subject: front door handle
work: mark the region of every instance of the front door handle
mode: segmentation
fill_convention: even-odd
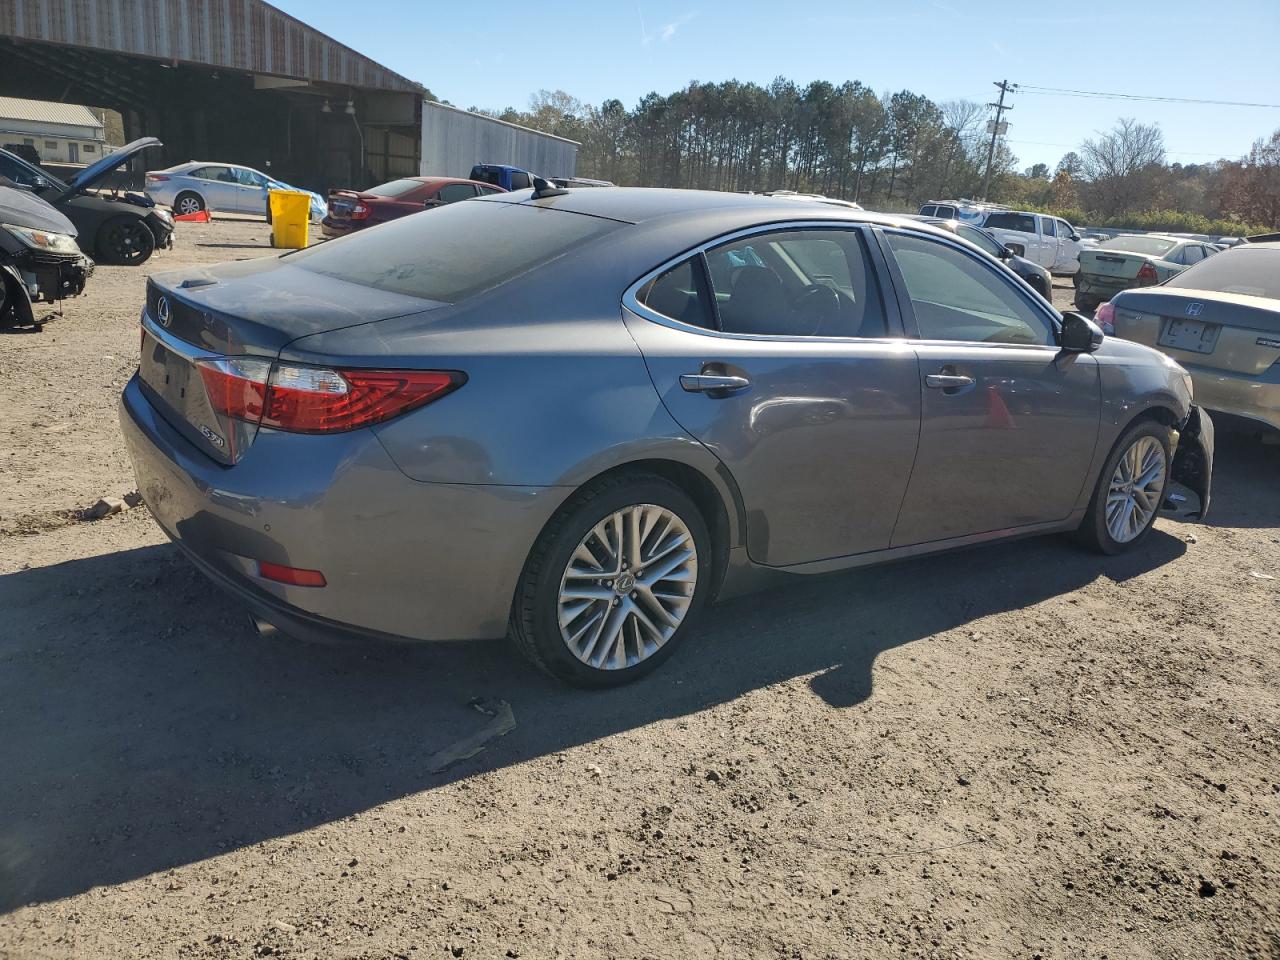
[[[680,385],[684,391],[694,393],[705,393],[722,396],[743,390],[750,386],[750,381],[745,377],[729,375],[685,374],[680,376]]]
[[[927,374],[925,380],[927,387],[938,389],[954,389],[972,386],[975,382],[972,377],[962,375],[944,374]]]

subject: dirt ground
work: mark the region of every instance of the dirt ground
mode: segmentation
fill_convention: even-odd
[[[0,337],[0,957],[339,958],[1111,958],[1280,958],[1280,573],[1280,450],[1243,435],[1220,435],[1214,510],[1206,525],[1165,522],[1135,554],[1105,560],[1052,537],[810,580],[714,608],[687,650],[651,678],[621,691],[588,694],[555,685],[528,667],[503,643],[391,648],[316,647],[256,637],[241,612],[179,558],[141,508],[90,523],[73,511],[134,487],[116,427],[115,399],[135,366],[145,271],[269,253],[264,223],[223,222],[181,228],[175,247],[141,270],[107,267],[44,333]],[[515,728],[440,774],[442,757],[501,730],[508,706]]]

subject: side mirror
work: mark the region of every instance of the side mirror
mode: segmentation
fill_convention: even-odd
[[[1103,330],[1092,320],[1076,312],[1065,312],[1063,316],[1060,339],[1060,344],[1063,351],[1075,353],[1086,353],[1096,351],[1102,344],[1105,338]]]
[[[1011,244],[1007,243],[1003,245],[1002,259],[1007,259],[1012,256],[1020,255],[1018,249]]]
[[[1074,242],[1080,242],[1082,238],[1078,233],[1073,233],[1069,238]]]
[[[444,205],[444,201],[436,198],[431,198],[424,201],[424,208],[432,208]]]

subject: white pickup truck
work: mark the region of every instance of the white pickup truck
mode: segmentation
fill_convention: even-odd
[[[1018,255],[1048,269],[1052,274],[1072,276],[1079,271],[1079,256],[1082,246],[1078,232],[1066,221],[1059,218],[1027,211],[1018,211],[996,204],[962,200],[958,201],[932,201],[920,208],[920,215],[954,219],[986,228]]]
[[[1057,275],[1075,275],[1080,268],[1079,257],[1082,247],[1079,234],[1067,221],[1047,215],[1021,211],[988,211],[982,215],[981,224],[1016,253],[1044,267]]]

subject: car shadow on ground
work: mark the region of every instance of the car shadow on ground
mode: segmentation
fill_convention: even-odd
[[[733,700],[750,691],[812,673],[812,691],[837,710],[869,698],[877,654],[999,612],[1022,608],[1102,578],[1125,581],[1171,562],[1186,549],[1181,541],[1158,530],[1133,554],[1103,559],[1054,536],[817,578],[798,578],[779,588],[724,603],[710,610],[688,648],[653,675],[627,688],[587,693],[553,683],[525,664],[505,642],[381,647],[315,646],[255,636],[242,609],[223,597],[167,545],[118,552],[0,577],[0,771],[0,911],[128,880],[329,822],[391,800]],[[466,706],[472,697],[499,698],[511,704],[518,727],[476,756],[438,775],[430,772],[433,755],[482,727],[487,719]]]
[[[1205,522],[1208,526],[1238,528],[1272,528],[1280,524],[1280,489],[1276,482],[1280,475],[1280,445],[1263,439],[1257,427],[1231,418],[1215,415],[1215,458],[1210,510]]]

